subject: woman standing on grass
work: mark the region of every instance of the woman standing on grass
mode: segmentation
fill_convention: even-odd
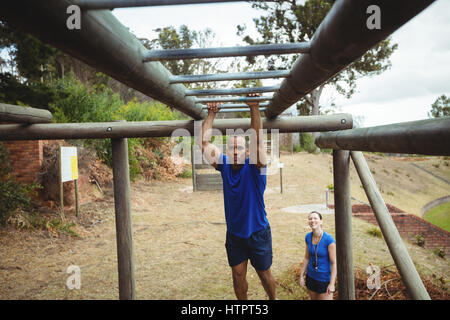
[[[337,271],[336,264],[336,243],[332,236],[322,230],[322,217],[320,213],[313,211],[308,216],[308,221],[312,231],[306,235],[305,239],[306,243],[306,249],[300,279],[300,285],[304,287],[305,283],[304,275],[306,270],[306,284],[311,300],[332,300],[335,289],[335,283]]]

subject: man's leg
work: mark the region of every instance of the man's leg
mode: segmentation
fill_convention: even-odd
[[[263,271],[255,269],[258,275],[267,294],[270,300],[275,300],[276,298],[276,282],[271,272],[270,268],[268,269]]]
[[[238,300],[247,300],[248,283],[246,279],[247,269],[248,260],[246,260],[241,263],[235,266],[231,267],[232,268],[232,272],[233,284],[235,293]]]

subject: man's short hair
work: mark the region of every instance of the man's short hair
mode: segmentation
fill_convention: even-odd
[[[240,137],[244,138],[245,142],[245,146],[247,150],[249,147],[249,136],[247,136],[240,134],[236,134],[228,137],[230,138],[227,141],[227,146],[233,138],[234,141],[234,137]]]

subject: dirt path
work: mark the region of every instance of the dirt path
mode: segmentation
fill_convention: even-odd
[[[224,217],[222,191],[200,192],[193,193],[191,179],[178,179],[170,182],[140,182],[132,184],[132,208],[136,293],[138,299],[235,299],[224,245],[226,229]],[[0,299],[118,299],[117,260],[115,239],[114,206],[111,197],[102,202],[91,203],[82,207],[82,215],[95,222],[93,226],[85,224],[79,230],[83,237],[78,239],[67,236],[56,238],[49,237],[44,231],[13,232],[9,229],[0,230]],[[284,155],[283,184],[284,194],[279,194],[279,175],[269,176],[265,195],[266,209],[272,227],[274,258],[272,269],[276,278],[303,259],[304,249],[304,236],[309,230],[306,224],[306,214],[282,212],[282,208],[302,204],[325,203],[325,187],[332,182],[331,156],[327,155],[298,155]],[[379,240],[366,239],[355,242],[355,259],[362,255],[366,265],[366,259],[385,259],[387,264],[392,264],[386,246]],[[248,268],[249,299],[266,299],[265,294],[253,269]],[[65,272],[70,265],[78,265],[81,270],[81,290],[68,290],[65,284],[69,275]],[[329,214],[324,217],[325,230],[334,236],[334,215]],[[366,252],[367,243],[380,242],[380,252]],[[448,270],[448,263],[443,262],[443,270]],[[363,222],[356,222],[356,231],[359,225],[366,226]]]

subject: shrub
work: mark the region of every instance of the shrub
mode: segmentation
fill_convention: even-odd
[[[314,142],[314,138],[311,134],[307,133],[300,133],[300,144],[301,150],[303,150],[309,153],[313,153],[316,152],[317,148],[317,147]]]
[[[294,145],[293,148],[293,152],[301,152],[302,151],[302,147],[299,145]]]
[[[60,123],[75,122],[83,123],[84,122],[106,122],[116,120],[113,115],[123,104],[123,102],[118,94],[114,94],[111,89],[107,87],[103,87],[91,90],[78,80],[71,74],[62,79],[55,81],[52,85],[57,93],[55,100],[50,105],[55,121]]]
[[[137,121],[152,121],[175,120],[182,117],[180,112],[171,110],[163,104],[155,101],[145,102],[139,102],[136,98],[131,100],[126,105],[121,99],[119,95],[115,93],[107,86],[102,83],[95,84],[91,90],[72,75],[67,76],[64,80],[58,80],[53,83],[53,86],[58,93],[54,103],[51,105],[55,121],[62,123],[73,122],[108,122],[116,120]],[[153,163],[149,160],[142,156],[142,149],[147,139],[139,138],[129,138],[128,142],[130,179],[134,181],[144,168],[153,167]],[[83,145],[93,147],[95,150],[99,159],[112,168],[112,152],[110,139],[92,139],[83,141]],[[164,157],[157,147],[153,152],[160,153],[158,160]]]
[[[177,177],[186,178],[191,178],[192,176],[192,171],[188,169],[185,169],[181,174],[177,175]]]
[[[375,237],[382,238],[382,233],[380,229],[376,227],[372,227],[366,230],[367,234],[371,235]]]
[[[425,244],[425,240],[423,236],[419,234],[415,235],[415,240],[417,245],[421,247],[423,247]]]
[[[433,250],[434,254],[435,254],[441,258],[445,258],[446,254],[445,250],[441,247],[436,247],[438,248],[435,248],[434,252]]]

